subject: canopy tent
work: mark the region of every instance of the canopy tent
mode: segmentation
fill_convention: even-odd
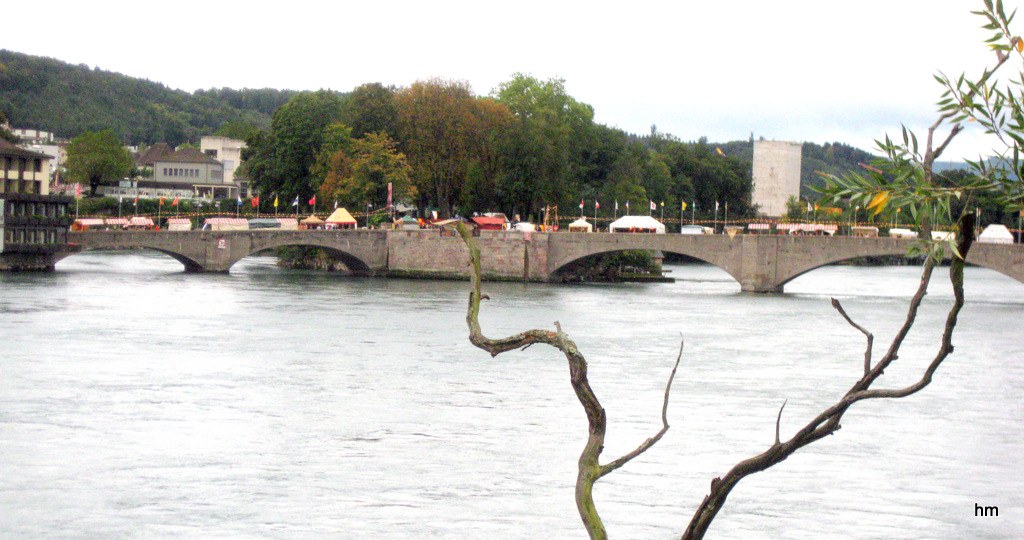
[[[203,230],[218,230],[222,231],[231,230],[249,230],[249,225],[247,220],[242,218],[216,217],[214,218],[207,218],[204,222]]]
[[[1008,244],[1014,243],[1014,238],[1012,234],[1005,225],[997,224],[991,224],[985,228],[978,238],[979,242],[985,243]]]
[[[131,228],[138,228],[149,229],[154,227],[154,223],[152,219],[148,217],[135,216],[130,219],[127,226]]]
[[[660,222],[650,216],[623,216],[609,225],[609,232],[637,232],[665,234],[665,226]]]
[[[533,223],[525,222],[520,222],[513,225],[513,230],[523,232],[536,232],[536,227]]]
[[[400,230],[420,230],[420,224],[418,220],[410,216],[405,216],[402,218],[394,221],[394,228]]]
[[[593,226],[587,221],[583,219],[578,219],[571,223],[570,223],[568,228],[569,232],[593,232]]]
[[[295,218],[275,218],[280,224],[280,228],[284,230],[298,230],[298,220]]]
[[[356,228],[356,219],[344,208],[338,208],[326,219],[325,224],[335,226],[338,228]]]
[[[191,220],[187,218],[168,218],[167,220],[168,230],[174,231],[183,230],[191,230],[192,226]]]
[[[89,230],[92,228],[100,227],[104,226],[104,220],[101,218],[81,218],[75,220],[72,224],[72,230],[79,231]]]
[[[300,228],[307,229],[314,229],[322,227],[326,222],[312,214],[310,216],[300,221]]]
[[[504,215],[498,216],[481,216],[469,218],[481,230],[505,230],[506,219]]]

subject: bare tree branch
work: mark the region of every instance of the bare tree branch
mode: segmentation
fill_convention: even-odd
[[[599,458],[603,450],[607,425],[606,413],[589,384],[586,361],[574,342],[563,332],[559,323],[555,322],[556,331],[530,330],[502,339],[490,339],[483,335],[478,319],[481,299],[481,276],[480,251],[467,228],[460,223],[457,228],[470,253],[471,285],[466,321],[470,331],[470,341],[476,346],[490,353],[492,357],[517,348],[525,348],[536,343],[548,344],[562,352],[568,361],[571,385],[587,416],[589,428],[587,441],[579,459],[575,495],[577,507],[582,521],[591,538],[606,539],[607,534],[596,508],[593,498],[593,487],[597,480],[627,463],[648,450],[661,439],[668,429],[667,409],[671,386],[681,358],[684,344],[680,343],[680,350],[665,389],[662,411],[663,426],[655,435],[645,441],[630,453],[606,465],[600,465]]]
[[[870,371],[873,341],[873,334],[853,321],[847,314],[838,300],[832,297],[831,301],[832,305],[844,318],[847,322],[866,336],[867,342],[864,363],[864,373],[865,377]]]
[[[921,284],[911,301],[903,327],[894,339],[885,357],[863,375],[840,400],[818,415],[787,441],[780,442],[778,436],[781,408],[776,425],[776,442],[764,452],[738,463],[724,476],[713,481],[710,492],[703,500],[682,537],[687,540],[703,538],[708,528],[734,487],[746,476],[766,469],[786,459],[799,449],[837,431],[844,413],[855,403],[866,399],[906,397],[930,385],[933,376],[943,361],[953,350],[951,339],[961,309],[964,303],[963,280],[964,261],[973,241],[974,229],[974,215],[969,213],[961,216],[959,224],[959,257],[953,256],[950,271],[950,278],[954,292],[954,302],[947,317],[939,350],[916,383],[904,388],[871,390],[870,386],[896,358],[900,346],[915,318],[917,310],[927,290],[928,280],[936,262],[930,258],[926,261]],[[850,324],[866,333],[848,317],[841,308],[837,307]]]

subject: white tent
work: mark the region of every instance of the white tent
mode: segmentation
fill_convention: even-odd
[[[578,219],[571,223],[568,228],[569,232],[593,232],[593,225],[587,221],[583,219]]]
[[[609,232],[651,232],[659,234],[665,234],[665,226],[660,222],[650,216],[623,216],[609,225]]]
[[[1005,225],[997,224],[991,224],[983,230],[978,239],[981,243],[1011,244],[1014,243],[1014,238],[1012,234]]]

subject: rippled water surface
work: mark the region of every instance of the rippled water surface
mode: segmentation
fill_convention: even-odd
[[[271,258],[246,258],[227,275],[184,275],[180,264],[162,255],[87,253],[64,260],[53,275],[0,273],[0,537],[381,538],[583,538],[573,501],[575,463],[586,436],[586,420],[569,384],[564,357],[542,345],[492,358],[469,344],[464,319],[468,283],[354,278],[279,270]],[[669,406],[670,431],[653,450],[600,482],[595,493],[605,522],[614,538],[677,538],[714,478],[772,443],[778,407],[788,399],[780,429],[789,436],[843,393],[862,371],[864,338],[833,311],[828,297],[839,298],[851,316],[874,333],[879,356],[901,322],[919,270],[911,267],[826,267],[786,285],[786,295],[743,294],[727,274],[707,265],[673,266],[676,283],[567,286],[488,283],[482,323],[492,338],[560,321],[589,359],[591,380],[610,417],[607,461],[627,452],[659,429],[661,398],[682,334],[687,343]],[[847,414],[841,431],[740,484],[710,530],[710,538],[1019,538],[1024,526],[1024,285],[988,270],[969,268],[967,300],[954,341],[956,348],[930,387],[910,399],[859,404]],[[881,381],[890,386],[910,384],[932,357],[952,293],[938,271],[932,290],[896,364]],[[975,505],[998,507],[999,517],[975,517]]]

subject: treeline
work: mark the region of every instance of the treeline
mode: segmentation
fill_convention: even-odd
[[[593,122],[594,108],[569,96],[561,79],[541,80],[518,73],[486,95],[478,95],[464,82],[440,80],[418,81],[406,87],[388,87],[371,82],[349,92],[211,89],[191,93],[167,88],[162,84],[79,65],[2,50],[0,54],[0,111],[14,126],[46,130],[66,139],[110,129],[126,144],[196,143],[202,134],[221,134],[248,141],[243,170],[266,206],[277,199],[284,205],[318,196],[323,204],[339,203],[359,209],[384,206],[391,183],[393,202],[403,201],[447,215],[496,210],[527,219],[541,220],[547,207],[557,207],[560,218],[581,214],[604,218],[631,213],[678,219],[685,205],[685,216],[708,219],[727,204],[732,219],[755,216],[751,203],[751,163],[753,139],[720,143],[682,141],[653,127],[649,134],[637,135]],[[872,159],[867,153],[842,144],[813,145],[804,144],[804,190],[821,182],[815,171],[842,172]]]
[[[397,88],[374,83],[362,85],[346,95],[328,91],[302,92],[274,113],[270,127],[248,137],[243,170],[258,191],[268,195],[260,200],[306,201],[317,195],[321,201],[357,208],[379,208],[386,203],[389,182],[394,202],[405,201],[446,216],[496,210],[524,219],[543,220],[546,208],[555,207],[562,218],[584,214],[604,218],[631,213],[678,219],[685,203],[687,216],[711,217],[716,207],[728,204],[733,218],[752,217],[750,162],[729,156],[704,140],[688,143],[653,129],[649,135],[638,136],[594,122],[594,108],[569,96],[561,79],[542,80],[518,73],[485,96],[475,95],[467,83],[435,79]]]
[[[53,59],[0,50],[0,111],[13,126],[53,132],[56,136],[70,139],[86,132],[113,130],[124,143],[132,145],[162,142],[177,145],[188,142],[198,143],[199,137],[227,129],[245,133],[239,126],[267,126],[272,113],[295,94],[291,91],[271,89],[249,90],[203,90],[192,93],[171,89],[162,84],[89,67],[85,65],[74,65]]]

